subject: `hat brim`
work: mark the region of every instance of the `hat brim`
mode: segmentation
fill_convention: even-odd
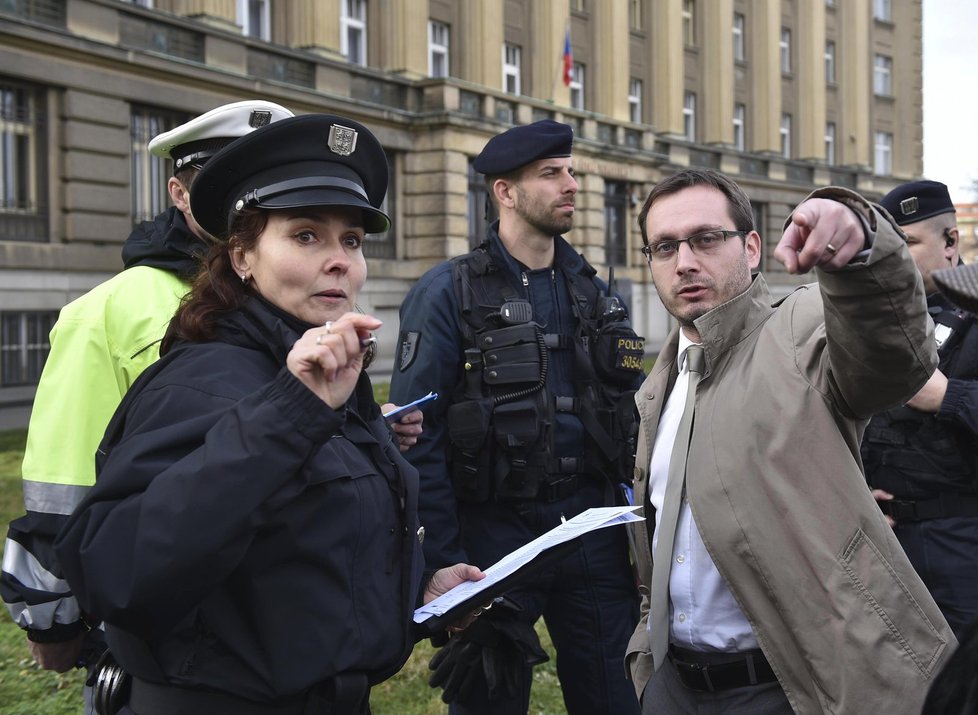
[[[964,264],[955,267],[933,271],[931,275],[938,287],[955,305],[974,313],[978,313],[978,264]]]
[[[262,199],[256,204],[251,204],[255,209],[276,210],[318,206],[329,207],[350,207],[362,209],[363,214],[363,226],[365,233],[383,233],[390,229],[390,219],[386,214],[370,205],[367,201],[345,191],[322,188],[308,188]]]

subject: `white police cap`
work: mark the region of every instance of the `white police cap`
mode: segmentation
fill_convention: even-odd
[[[262,100],[246,100],[219,106],[173,129],[158,135],[148,143],[150,154],[174,160],[174,172],[190,164],[201,164],[230,142],[270,123],[295,116],[291,111],[275,103]]]

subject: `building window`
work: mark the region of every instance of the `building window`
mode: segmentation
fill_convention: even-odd
[[[695,24],[695,0],[683,0],[682,11],[682,28],[684,44],[690,47],[696,45]]]
[[[631,78],[629,84],[629,93],[628,97],[629,109],[629,118],[632,123],[642,123],[642,96],[643,84],[641,79]]]
[[[43,89],[14,83],[0,79],[0,239],[37,241],[47,239],[46,169],[47,165],[46,136],[47,121]]]
[[[825,159],[827,164],[831,166],[836,165],[836,126],[834,122],[828,122],[826,125],[825,138]]]
[[[792,68],[791,57],[791,29],[782,27],[779,45],[780,51],[780,64],[782,73],[790,73]]]
[[[782,113],[780,126],[781,148],[781,155],[785,158],[791,158],[791,134],[792,116],[787,113]]]
[[[270,0],[237,0],[237,22],[242,27],[243,35],[269,42],[271,38],[270,23]]]
[[[396,237],[395,233],[396,211],[395,203],[397,194],[396,171],[396,155],[393,151],[385,150],[387,156],[389,181],[386,194],[380,208],[391,220],[391,226],[385,233],[366,234],[364,238],[363,253],[366,258],[396,259]]]
[[[447,24],[431,20],[428,24],[429,75],[433,77],[449,77],[449,48],[450,28]]]
[[[585,109],[585,98],[584,94],[585,82],[585,67],[582,63],[574,62],[571,69],[570,81],[569,85],[570,93],[570,103],[573,108],[580,110]]]
[[[148,150],[147,145],[152,138],[177,126],[187,119],[183,115],[146,108],[133,107],[131,114],[131,181],[132,217],[134,223],[149,220],[165,210],[169,204],[169,196],[167,185],[172,167],[169,159],[151,155]]]
[[[632,30],[642,30],[642,4],[643,0],[629,0],[629,25]]]
[[[366,52],[367,42],[367,0],[341,0],[341,52],[350,63],[363,66],[367,64]]]
[[[42,369],[50,348],[48,335],[57,318],[57,311],[32,311],[28,312],[0,312],[0,386],[31,385],[39,382]]]
[[[888,21],[892,21],[892,5],[891,0],[874,0],[873,5],[873,9],[874,17],[879,20]]]
[[[468,224],[469,229],[468,240],[470,249],[474,249],[486,239],[486,231],[489,224],[495,220],[495,207],[489,199],[489,195],[485,180],[485,176],[474,169],[471,159],[468,164],[468,181],[467,202]]]
[[[733,32],[733,49],[735,61],[745,61],[746,57],[745,50],[745,16],[740,13],[734,13],[732,32]]]
[[[696,138],[696,94],[692,92],[686,92],[684,96],[683,116],[684,126],[684,134],[686,139],[691,142],[695,142]]]
[[[516,45],[505,43],[503,47],[503,73],[504,91],[511,94],[521,94],[521,48]]]
[[[736,103],[734,108],[733,117],[733,135],[735,148],[739,151],[745,151],[746,147],[745,134],[745,120],[746,108],[743,103]]]
[[[623,266],[627,264],[627,185],[623,182],[606,181],[604,195],[605,219],[605,263],[610,266],[614,265]]]
[[[836,84],[836,45],[834,41],[827,41],[825,47],[825,80],[827,84]]]
[[[883,175],[888,176],[892,174],[892,158],[893,136],[890,132],[876,131],[874,137],[874,173],[878,175]]]
[[[874,59],[874,91],[875,95],[888,96],[892,95],[892,59],[886,56],[877,54]]]
[[[570,7],[571,11],[576,12],[585,12],[585,4],[584,0],[570,0]]]

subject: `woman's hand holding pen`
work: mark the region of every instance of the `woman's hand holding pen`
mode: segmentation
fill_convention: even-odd
[[[288,369],[331,408],[337,409],[345,403],[353,391],[362,369],[366,350],[370,343],[371,332],[380,328],[383,323],[375,317],[349,311],[335,321],[329,321],[323,326],[310,329],[294,344],[287,358]]]

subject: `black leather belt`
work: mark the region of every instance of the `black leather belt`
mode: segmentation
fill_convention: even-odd
[[[713,692],[754,685],[773,682],[777,680],[773,670],[761,651],[757,650],[741,653],[706,653],[689,650],[669,645],[668,657],[675,667],[682,684],[689,689],[701,692]]]
[[[889,501],[877,501],[882,512],[898,522],[913,522],[941,518],[978,516],[978,494],[945,492],[931,499],[913,500],[896,498]]]
[[[224,693],[157,684],[133,677],[129,705],[135,715],[265,715],[362,715],[367,712],[369,686],[366,675],[361,673],[350,673],[337,676],[303,694],[270,703],[257,702]]]

